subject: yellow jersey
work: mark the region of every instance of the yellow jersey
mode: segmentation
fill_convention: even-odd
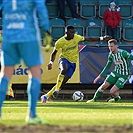
[[[79,53],[78,50],[78,43],[82,41],[84,41],[85,38],[82,36],[75,34],[74,33],[74,38],[70,40],[67,40],[65,39],[66,35],[65,35],[56,41],[55,45],[55,49],[57,50],[61,49],[62,51],[60,57],[62,58],[66,58],[68,61],[72,63],[76,63],[77,62],[78,54]]]

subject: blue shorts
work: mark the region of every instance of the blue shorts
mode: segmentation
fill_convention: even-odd
[[[1,65],[10,66],[15,66],[16,64],[20,64],[22,59],[23,59],[24,62],[26,66],[30,67],[39,65],[43,64],[43,55],[41,50],[41,46],[40,42],[36,41],[31,42],[13,43],[3,42],[2,45],[2,54],[1,56],[2,60]]]
[[[60,67],[60,70],[62,65],[60,64],[67,64],[67,68],[68,68],[66,72],[66,75],[70,77],[70,79],[75,71],[76,67],[76,63],[72,63],[67,60],[68,59],[62,58],[61,59],[59,62],[59,69]]]

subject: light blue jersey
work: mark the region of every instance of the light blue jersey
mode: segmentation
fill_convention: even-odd
[[[3,14],[2,12],[3,18],[2,17],[3,23],[3,42],[7,41],[10,42],[25,42],[34,41],[39,39],[40,41],[40,34],[38,26],[38,23],[42,26],[43,30],[49,30],[49,23],[47,9],[45,4],[45,0],[0,0],[1,7],[3,8]],[[36,16],[38,16],[38,20],[37,21]],[[21,35],[20,33],[21,31]]]
[[[49,29],[49,19],[47,11],[47,8],[45,4],[45,0],[0,0],[0,3],[3,10],[2,15],[3,24],[2,29],[2,34],[3,38],[2,43],[2,59],[1,64],[7,66],[13,66],[17,64],[20,64],[21,59],[23,59],[26,65],[26,66],[30,67],[42,64],[44,62],[43,59],[43,55],[41,51],[41,40],[39,28],[39,24],[41,25],[44,31],[50,30]]]

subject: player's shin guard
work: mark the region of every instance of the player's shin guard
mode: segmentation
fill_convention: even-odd
[[[37,77],[33,77],[30,79],[29,80],[27,88],[28,98],[29,113],[30,117],[33,117],[31,118],[36,117],[36,107],[40,92],[40,79],[36,78]]]
[[[57,79],[56,88],[57,89],[54,89],[59,91],[61,86],[64,79],[64,75],[60,74],[59,74]]]
[[[96,92],[95,93],[93,98],[95,102],[98,98],[99,97],[101,96],[104,90],[100,89],[102,88],[100,86]]]
[[[3,102],[5,99],[8,86],[9,81],[10,79],[8,77],[4,76],[0,79],[0,118],[1,116],[1,109]]]

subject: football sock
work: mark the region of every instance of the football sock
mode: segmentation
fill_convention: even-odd
[[[41,89],[40,85],[41,87],[40,83],[40,79],[39,79],[35,77],[31,77],[33,78],[29,79],[27,89],[28,97],[28,101],[29,113],[30,117],[33,117],[31,118],[36,117],[36,107],[37,103],[40,93],[40,87]]]
[[[115,97],[114,96],[115,101],[117,101],[121,99],[119,95]]]
[[[100,86],[97,91],[95,93],[93,99],[96,101],[97,100],[99,96],[101,96],[104,90],[100,89],[102,88]]]
[[[56,88],[56,85],[46,94],[47,98],[47,99],[52,95]]]
[[[59,74],[57,79],[56,88],[57,89],[54,89],[59,91],[60,89],[60,87],[64,79],[64,75],[60,74]]]
[[[64,77],[64,75],[60,74],[59,74],[57,78],[57,82],[55,86],[46,94],[47,98],[48,98],[52,95],[55,90],[58,90],[59,92],[60,88],[60,87],[63,81]]]
[[[8,77],[4,76],[0,79],[0,118],[1,116],[1,111],[3,110],[1,110],[4,99],[5,101],[6,93],[8,88],[8,84],[10,79]]]

